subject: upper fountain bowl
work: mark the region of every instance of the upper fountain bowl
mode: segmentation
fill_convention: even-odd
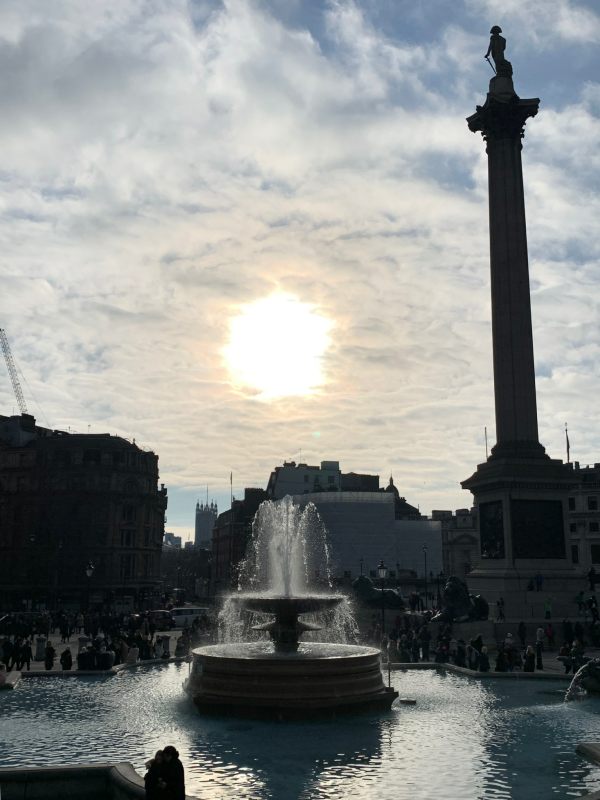
[[[323,595],[289,596],[266,594],[243,594],[235,595],[231,598],[247,610],[280,616],[292,616],[296,617],[301,614],[322,612],[337,606],[345,599],[343,595]]]

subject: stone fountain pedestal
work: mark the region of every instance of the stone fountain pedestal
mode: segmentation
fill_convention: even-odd
[[[313,623],[305,623],[298,619],[299,614],[330,608],[341,601],[341,597],[317,597],[303,598],[250,596],[239,600],[245,607],[275,615],[274,621],[256,628],[269,631],[272,641],[223,644],[198,648],[193,651],[193,666],[185,687],[202,713],[209,713],[281,719],[303,718],[369,711],[389,710],[398,693],[384,685],[379,650],[362,646],[297,641],[302,632],[319,628]]]

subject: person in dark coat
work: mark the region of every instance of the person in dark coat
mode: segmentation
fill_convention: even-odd
[[[63,671],[67,671],[71,670],[72,666],[72,656],[71,651],[68,646],[62,653],[60,657],[60,661],[61,667]]]
[[[156,752],[154,758],[145,763],[147,771],[144,780],[146,796],[147,800],[166,800],[167,796],[166,789],[166,783],[163,775],[165,764],[162,750]]]
[[[21,670],[25,664],[30,672],[30,663],[33,657],[32,648],[29,639],[25,640],[20,649],[19,656],[19,660],[18,669]]]
[[[166,785],[166,800],[185,800],[185,785],[183,765],[179,759],[179,754],[175,747],[168,746],[163,749],[164,766],[163,764],[163,778]]]
[[[526,650],[523,669],[524,672],[535,672],[535,667],[536,655],[534,649],[532,645],[528,645]]]
[[[44,654],[45,670],[52,670],[53,668],[56,652],[51,643],[47,642]]]
[[[487,647],[483,646],[480,654],[479,661],[478,670],[481,672],[490,672],[490,663],[488,654]]]

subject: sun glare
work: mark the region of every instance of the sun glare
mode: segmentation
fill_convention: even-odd
[[[242,307],[240,314],[230,321],[230,340],[224,351],[225,358],[234,382],[238,386],[257,390],[261,399],[274,399],[288,396],[309,395],[324,383],[322,357],[329,344],[329,333],[333,323],[316,313],[312,305],[301,302],[293,296],[277,294]]]

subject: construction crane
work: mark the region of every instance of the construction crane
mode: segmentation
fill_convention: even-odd
[[[0,327],[0,343],[4,356],[15,396],[21,413],[25,414],[29,413],[27,407],[18,377],[16,366],[8,341],[5,330]]]

